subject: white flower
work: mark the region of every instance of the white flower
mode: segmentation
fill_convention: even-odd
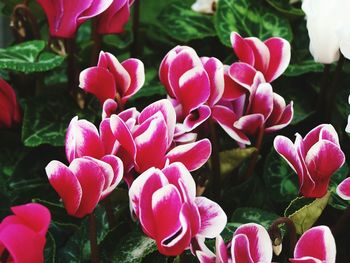
[[[209,14],[213,14],[215,11],[216,5],[217,7],[218,0],[197,0],[191,7],[193,11],[201,13]]]
[[[350,133],[350,114],[348,117],[348,122],[346,127],[345,130],[347,133]],[[350,97],[349,95],[348,102],[350,105]]]

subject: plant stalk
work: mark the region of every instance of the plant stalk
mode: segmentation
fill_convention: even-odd
[[[135,0],[134,4],[133,5],[133,22],[132,26],[133,38],[133,42],[131,46],[130,53],[131,57],[135,58],[139,56],[140,46],[139,37],[140,17],[140,0]]]
[[[96,219],[94,213],[91,213],[89,216],[89,236],[91,251],[91,263],[99,263],[99,250],[97,242],[97,238]]]
[[[110,196],[107,196],[103,201],[103,202],[105,209],[109,226],[110,229],[112,229],[116,226],[116,222],[117,222],[116,218],[114,214],[111,201]]]
[[[212,183],[213,195],[216,200],[220,200],[221,176],[221,172],[219,150],[219,143],[216,131],[216,127],[215,123],[212,118],[209,118],[210,134],[211,141],[212,147],[211,163],[212,177]]]
[[[97,64],[98,60],[99,54],[102,48],[102,35],[97,32],[97,30],[98,22],[96,18],[94,19],[93,19],[91,31],[91,36],[93,43],[91,54],[91,59],[90,64],[91,66],[95,66]]]

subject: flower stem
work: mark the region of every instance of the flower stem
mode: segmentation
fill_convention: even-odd
[[[264,135],[265,127],[263,126],[259,129],[255,145],[256,151],[253,153],[248,166],[247,171],[245,175],[242,179],[241,181],[243,182],[249,179],[253,174],[258,158]]]
[[[329,64],[325,64],[327,65],[324,65],[324,69],[322,79],[319,95],[318,99],[318,103],[317,108],[318,106],[318,111],[323,117],[325,114],[325,109],[326,99],[329,88],[330,74],[330,70],[331,66]]]
[[[94,213],[91,213],[89,216],[89,236],[91,252],[91,262],[94,263],[99,263],[99,254],[97,240],[97,239],[96,219]]]
[[[99,53],[102,47],[102,35],[97,32],[97,28],[98,22],[96,18],[92,21],[91,37],[93,42],[93,45],[91,53],[91,60],[90,62],[91,66],[95,66],[96,65],[98,61]]]
[[[116,225],[116,218],[113,212],[113,210],[111,200],[109,196],[103,200],[103,202],[106,212],[107,218],[110,230],[111,229],[113,229]]]
[[[271,224],[271,225],[268,230],[268,232],[273,243],[274,245],[277,240],[277,242],[282,241],[282,236],[281,231],[279,227],[279,225],[284,224],[286,225],[288,229],[290,246],[289,247],[290,251],[289,252],[289,257],[293,257],[294,251],[295,246],[297,241],[296,229],[294,223],[290,218],[286,217],[281,217],[277,219]]]
[[[133,44],[132,42],[130,53],[131,53],[131,57],[135,57],[134,58],[139,56],[139,42],[139,36],[140,18],[140,0],[135,0],[134,5],[133,3],[134,8],[133,13],[133,22],[132,26],[133,36]]]
[[[216,200],[220,199],[221,170],[220,163],[219,148],[219,144],[217,135],[216,131],[216,127],[215,123],[211,117],[209,120],[209,122],[211,139],[212,147],[211,163],[212,177],[212,183],[213,195]]]

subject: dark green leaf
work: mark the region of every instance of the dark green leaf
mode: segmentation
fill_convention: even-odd
[[[284,73],[287,76],[298,76],[306,73],[313,72],[322,72],[324,67],[324,65],[319,63],[314,62],[314,60],[308,60],[295,64],[290,64],[287,69]]]
[[[52,53],[47,52],[43,52],[43,51],[47,42],[39,40],[33,40],[35,41],[30,41],[6,48],[7,49],[0,49],[0,68],[3,69],[18,71],[26,73],[40,72],[47,71],[59,66],[64,61],[64,57],[56,55]]]
[[[210,36],[214,36],[216,35],[213,23],[212,16],[202,14],[195,12],[191,10],[191,6],[182,0],[178,0],[173,2],[163,9],[158,18],[160,22],[160,24],[164,29],[164,31],[172,37],[182,42],[187,42],[194,39],[201,39]]]
[[[278,11],[286,15],[297,16],[304,16],[304,12],[299,8],[295,7],[291,4],[289,0],[266,0],[270,5]]]
[[[273,222],[278,218],[279,218],[279,215],[261,209],[250,207],[243,207],[245,208],[240,208],[236,209],[231,218],[231,222],[239,223],[241,224],[252,223],[256,223],[261,225],[268,229]]]
[[[263,40],[273,36],[285,38],[286,40],[291,41],[292,39],[292,33],[289,21],[285,18],[277,14],[272,10],[261,5],[256,5],[255,1],[243,0],[220,0],[217,9],[214,20],[217,33],[222,43],[227,46],[231,47],[230,39],[230,35],[232,31],[238,32],[240,34],[244,37],[252,36],[257,37]]]

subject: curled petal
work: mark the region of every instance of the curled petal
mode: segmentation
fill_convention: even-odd
[[[112,179],[104,190],[102,194],[101,199],[103,198],[112,192],[120,182],[122,180],[124,171],[123,166],[123,162],[117,157],[113,155],[107,155],[102,158],[102,161],[110,165],[113,171],[113,175]]]
[[[233,260],[231,260],[235,263],[247,263],[262,262],[266,262],[264,261],[254,261],[251,254],[249,240],[247,236],[243,234],[238,234],[233,237],[233,238],[231,242],[231,256]]]
[[[229,72],[230,67],[226,65],[224,67],[224,91],[222,97],[224,99],[229,100],[233,100],[238,98],[245,94],[247,92],[247,88],[242,86],[235,81],[230,77]]]
[[[128,73],[130,77],[131,80],[130,85],[123,95],[122,100],[124,104],[128,98],[129,98],[133,95],[144,85],[145,79],[145,72],[144,65],[141,60],[131,58],[126,60],[121,63],[122,65]]]
[[[346,200],[350,200],[350,178],[347,178],[339,184],[336,191],[337,191],[337,193],[342,199]]]
[[[236,62],[231,65],[228,72],[230,77],[236,82],[243,87],[248,90],[252,90],[251,89],[252,84],[253,86],[255,75],[256,77],[257,71],[255,68],[248,64],[243,62]]]
[[[262,128],[264,123],[264,116],[261,114],[252,114],[241,117],[238,121],[237,120],[234,124],[234,125],[235,128],[240,130],[247,134],[254,135],[256,134],[258,130]]]
[[[130,15],[130,9],[129,0],[116,0],[118,1],[113,1],[109,8],[98,17],[98,23],[97,30],[99,34],[113,34],[122,33],[124,30],[124,26],[127,22]]]
[[[232,32],[230,37],[231,43],[235,53],[241,62],[244,62],[248,64],[253,66],[255,62],[255,58],[254,53],[252,49],[249,44],[245,41],[245,39],[241,37],[238,33],[234,32]]]
[[[193,171],[199,169],[209,158],[211,154],[211,144],[208,139],[204,139],[193,143],[177,146],[167,153],[166,157],[171,163],[176,162],[180,162],[184,164],[189,171]]]
[[[198,207],[201,220],[201,226],[200,230],[198,234],[204,236],[208,238],[215,238],[217,235],[218,237],[224,228],[227,222],[227,217],[225,213],[221,207],[216,203],[212,201],[205,197],[196,197],[195,202]]]
[[[245,38],[245,42],[250,46],[254,54],[255,61],[254,66],[257,70],[263,72],[263,73],[267,71],[270,61],[270,52],[266,44],[259,39],[255,37],[247,37],[249,38]]]
[[[223,94],[224,90],[224,70],[223,65],[218,59],[214,58],[209,58],[203,65],[208,75],[210,82],[210,95],[208,99],[208,103],[210,107],[216,104],[221,98]]]
[[[203,123],[210,117],[211,113],[211,108],[206,105],[201,105],[196,109],[189,113],[189,115],[187,115],[183,122],[183,128],[184,126],[186,132],[192,131]]]

